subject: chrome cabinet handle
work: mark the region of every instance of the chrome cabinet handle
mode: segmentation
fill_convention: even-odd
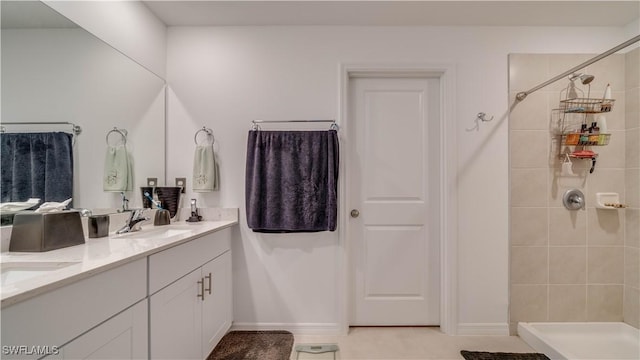
[[[360,216],[359,210],[355,209],[352,209],[350,213],[350,215],[352,218],[356,218]]]
[[[204,290],[205,292],[204,285],[204,279],[202,279],[196,282],[200,285],[200,287],[201,293],[197,294],[197,297],[202,299],[204,302]]]
[[[206,277],[205,275],[205,279],[208,279],[208,289],[205,289],[202,291],[206,290],[211,296],[212,292],[212,275],[210,272]]]

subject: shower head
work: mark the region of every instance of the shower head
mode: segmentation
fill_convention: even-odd
[[[594,76],[582,73],[575,73],[569,77],[569,80],[573,82],[574,81],[578,79],[580,79],[581,83],[584,85],[586,85],[590,83],[594,80]]]

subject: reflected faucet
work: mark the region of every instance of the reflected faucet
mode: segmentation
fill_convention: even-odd
[[[116,234],[120,234],[138,231],[141,229],[140,223],[144,221],[149,220],[149,218],[141,216],[146,209],[137,209],[131,210],[131,213],[126,223],[123,227],[116,231]]]
[[[125,212],[130,211],[129,206],[128,208],[129,199],[126,198],[124,192],[121,192],[122,204],[122,209],[118,211],[121,212]]]

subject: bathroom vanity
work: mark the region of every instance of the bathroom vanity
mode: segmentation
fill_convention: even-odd
[[[141,231],[95,239],[86,239],[86,244],[40,253],[2,253],[2,358],[88,359],[95,358],[132,359],[205,359],[230,327],[232,321],[231,228],[237,224],[237,216],[234,220],[204,221],[199,223],[161,226],[143,226]]]

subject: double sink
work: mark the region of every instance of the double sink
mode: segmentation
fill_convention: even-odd
[[[0,263],[1,282],[4,286],[16,284],[45,275],[50,275],[73,265],[82,264],[82,261],[52,261],[51,258],[58,258],[58,256],[46,256],[51,252],[33,253],[16,253],[12,252],[7,254],[19,256],[9,256],[10,259],[4,258]],[[165,226],[154,226],[144,227],[139,231],[116,235],[114,233],[107,238],[100,239],[103,241],[116,242],[120,240],[125,241],[160,240],[173,238],[190,232],[197,229],[197,225],[169,225]],[[70,252],[66,249],[75,248],[82,246],[91,246],[91,243],[97,240],[91,239],[84,245],[79,245],[55,251],[59,251]],[[26,256],[28,260],[18,260],[22,254]],[[76,252],[83,252],[78,249]],[[39,256],[43,260],[38,260]]]

